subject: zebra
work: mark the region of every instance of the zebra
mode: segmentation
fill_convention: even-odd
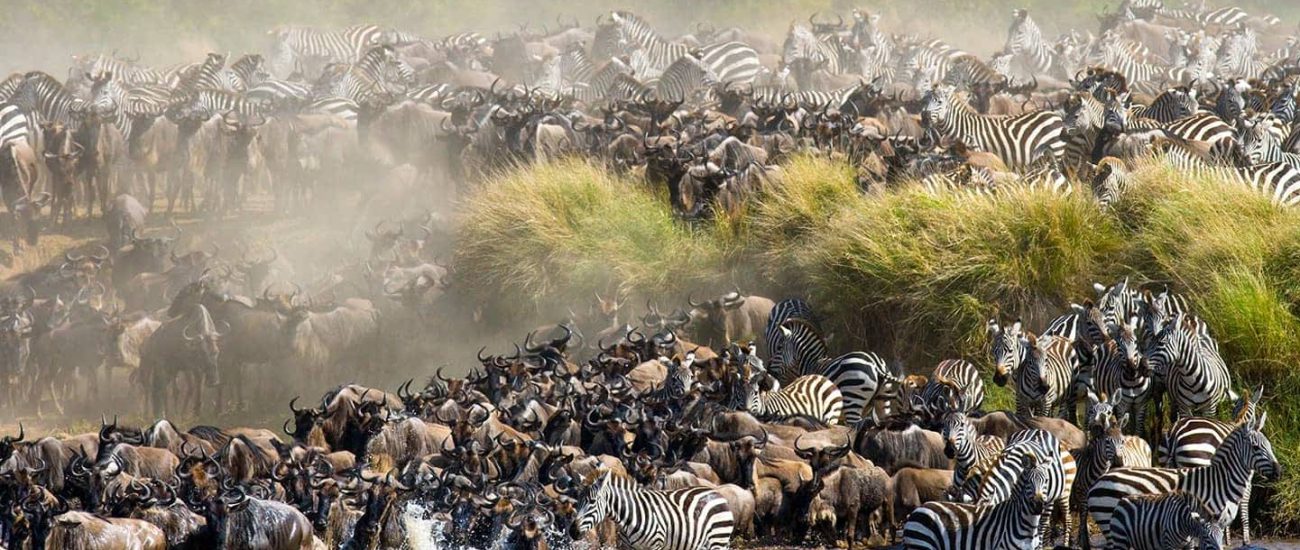
[[[1070,340],[1063,336],[1047,334],[1038,337],[1028,332],[1022,342],[1027,349],[1024,362],[1018,368],[1015,378],[1016,408],[1018,414],[1046,416],[1058,408],[1063,417],[1073,418],[1073,387],[1079,368],[1079,357]]]
[[[31,147],[35,148],[35,138],[30,125],[30,121],[25,111],[17,104],[6,102],[0,102],[0,149],[15,143],[24,142]]]
[[[1175,422],[1158,446],[1161,464],[1170,468],[1196,468],[1211,465],[1215,453],[1235,427],[1234,423],[1203,417],[1184,417]],[[1234,405],[1233,418],[1239,423],[1254,423],[1259,418],[1263,387],[1259,386],[1250,396],[1241,396]],[[1242,539],[1247,545],[1250,540],[1249,504],[1251,496],[1251,485],[1248,484],[1241,499],[1239,516],[1241,521]]]
[[[1188,314],[1192,312],[1188,299],[1182,294],[1170,292],[1167,287],[1157,294],[1148,290],[1142,290],[1142,305],[1140,325],[1143,332],[1140,336],[1139,341],[1144,351],[1149,349],[1155,336],[1160,333],[1171,318],[1183,314]]]
[[[855,426],[868,417],[876,425],[880,425],[884,419],[893,416],[892,404],[898,397],[902,382],[881,357],[871,352],[854,351],[847,353],[829,361],[821,370],[821,374],[833,382],[840,391],[843,399],[843,417],[846,425]]]
[[[1049,475],[1046,468],[1035,464],[1018,480],[1013,497],[997,504],[969,504],[946,502],[929,502],[916,509],[909,515],[903,528],[903,547],[908,550],[959,550],[975,548],[998,548],[1039,547],[1040,521],[1047,502],[1045,495]]]
[[[806,89],[810,84],[808,78],[813,71],[823,70],[830,74],[844,74],[847,65],[842,56],[844,50],[838,36],[832,35],[818,36],[809,28],[801,24],[796,24],[791,26],[782,47],[781,65],[794,71],[796,81],[800,87]]]
[[[1065,142],[1063,138],[1064,124],[1060,115],[1049,111],[1038,111],[1016,116],[990,116],[977,114],[965,100],[957,96],[955,89],[952,85],[940,85],[928,92],[923,100],[923,118],[941,135],[956,138],[973,147],[995,154],[1009,167],[1016,170],[1023,170],[1031,165],[1040,155],[1048,155],[1059,160],[1064,154]]]
[[[820,373],[822,363],[828,354],[826,345],[817,327],[807,320],[800,318],[790,318],[781,323],[779,327],[781,338],[780,346],[781,350],[779,367],[773,373],[786,382],[798,376]]]
[[[668,491],[642,489],[634,480],[604,470],[586,491],[570,529],[570,535],[577,540],[606,520],[612,520],[617,529],[621,544],[634,549],[717,550],[729,548],[735,521],[727,501],[715,490],[699,487]]]
[[[985,395],[983,378],[978,368],[968,361],[957,359],[948,359],[940,362],[933,371],[930,378],[917,397],[920,402],[913,405],[913,411],[919,410],[931,418],[942,418],[950,412],[970,413],[978,410],[982,407]]]
[[[1191,541],[1196,541],[1200,550],[1221,550],[1225,545],[1225,531],[1221,525],[1209,520],[1211,512],[1198,497],[1187,492],[1175,492],[1161,495],[1144,495],[1125,498],[1116,504],[1111,520],[1107,549],[1116,550],[1159,550],[1184,547]]]
[[[174,103],[169,109],[169,114],[175,113],[196,116],[203,119],[210,118],[217,114],[233,113],[247,117],[263,116],[264,105],[239,94],[217,90],[201,90],[187,95],[181,100]]]
[[[238,92],[243,92],[262,82],[269,77],[264,68],[264,57],[260,54],[246,54],[232,62],[228,70],[221,73],[223,88]]]
[[[1004,327],[998,323],[996,319],[989,319],[987,327],[991,341],[991,353],[994,365],[993,381],[996,385],[1006,386],[1013,374],[1017,373],[1027,355],[1027,347],[1023,341],[1024,332],[1021,320],[1017,319],[1010,327]]]
[[[1047,476],[1043,491],[1047,504],[1042,517],[1051,519],[1054,509],[1059,509],[1065,521],[1065,532],[1067,541],[1071,533],[1073,518],[1069,511],[1071,491],[1077,473],[1074,457],[1054,435],[1041,429],[1029,429],[1014,433],[1006,442],[1005,447],[996,459],[967,479],[959,496],[962,500],[982,504],[995,504],[1006,501],[1013,496],[1017,480],[1037,465],[1043,467]],[[1048,526],[1046,521],[1039,525],[1040,534],[1045,534]]]
[[[1095,350],[1095,362],[1088,377],[1091,396],[1108,403],[1116,415],[1128,415],[1132,413],[1136,418],[1136,426],[1145,426],[1146,412],[1145,403],[1152,384],[1151,371],[1143,360],[1137,337],[1137,316],[1133,315],[1120,327],[1116,338],[1109,338]]]
[[[1294,168],[1300,169],[1300,154],[1285,152],[1282,147],[1285,136],[1279,136],[1276,131],[1281,121],[1270,114],[1242,119],[1242,136],[1241,143],[1244,155],[1249,163],[1253,165],[1276,163],[1284,163]]]
[[[208,54],[204,61],[199,65],[183,74],[176,88],[178,94],[194,92],[201,90],[210,90],[237,91],[226,87],[227,82],[222,73],[225,66],[226,58],[225,54],[213,52]]]
[[[758,387],[763,377],[756,377],[750,381],[747,408],[750,413],[761,419],[798,417],[803,416],[810,417],[827,425],[834,425],[841,422],[843,409],[843,398],[841,392],[832,381],[822,375],[802,375],[783,387],[776,381],[774,390],[764,392]]]
[[[729,41],[704,47],[699,53],[699,59],[702,65],[707,68],[716,82],[731,84],[752,84],[762,67],[757,51],[752,47],[741,42]]]
[[[970,419],[963,412],[956,411],[946,414],[942,421],[942,433],[945,443],[945,455],[954,461],[952,488],[956,491],[950,491],[950,501],[965,485],[966,479],[971,472],[985,469],[994,462],[1005,448],[1005,442],[1001,437],[990,435],[979,435]]]
[[[717,84],[715,78],[699,59],[689,56],[683,56],[675,61],[662,72],[656,84],[656,98],[662,101],[684,101],[692,99],[695,92],[702,88],[707,88]]]
[[[1089,537],[1086,500],[1089,489],[1103,476],[1113,468],[1120,467],[1149,467],[1151,463],[1149,446],[1145,447],[1146,453],[1145,457],[1141,455],[1145,441],[1137,438],[1129,439],[1124,436],[1118,425],[1114,425],[1090,437],[1087,445],[1074,453],[1077,471],[1071,492],[1071,506],[1077,517],[1079,527],[1078,542],[1080,547],[1089,548]]]
[[[1209,466],[1198,468],[1175,469],[1161,468],[1117,468],[1105,474],[1089,491],[1088,504],[1090,515],[1106,537],[1110,537],[1109,523],[1116,505],[1122,499],[1137,495],[1152,495],[1180,491],[1192,493],[1206,503],[1211,515],[1206,520],[1225,525],[1236,515],[1238,506],[1251,481],[1252,473],[1257,472],[1269,479],[1275,479],[1280,473],[1280,467],[1269,440],[1261,431],[1267,419],[1267,413],[1261,413],[1255,422],[1239,422],[1217,450]]]
[[[769,316],[768,322],[764,330],[765,351],[769,371],[780,377],[782,369],[780,362],[781,350],[780,345],[784,340],[780,326],[789,319],[798,318],[814,324],[816,329],[816,321],[812,308],[806,301],[796,298],[789,298],[775,304]]]
[[[1163,157],[1168,166],[1186,172],[1188,176],[1243,186],[1268,199],[1273,205],[1288,207],[1300,205],[1300,170],[1284,162],[1280,162],[1243,166],[1221,166],[1208,164],[1203,158],[1203,154],[1191,150],[1177,142],[1171,142]]]
[[[37,70],[26,74],[22,83],[9,100],[23,109],[34,123],[51,122],[58,122],[71,129],[80,128],[81,114],[86,109],[86,102],[68,92],[58,80],[47,74]]]
[[[1057,64],[1056,57],[1051,44],[1043,36],[1041,30],[1025,9],[1014,9],[1013,14],[1013,19],[1003,51],[1013,55],[1020,66],[1027,74],[1053,74]]]
[[[610,19],[616,23],[623,40],[637,48],[632,52],[631,63],[634,73],[638,78],[647,79],[658,77],[662,72],[681,57],[689,55],[689,47],[683,44],[669,42],[660,36],[649,23],[628,11],[615,11],[610,14]]]
[[[1105,157],[1098,163],[1092,178],[1091,182],[1094,193],[1099,204],[1103,208],[1111,208],[1126,195],[1132,182],[1130,175],[1123,162],[1115,157]]]
[[[269,61],[274,73],[281,76],[286,76],[293,72],[306,74],[309,63],[322,66],[332,63],[350,63],[357,58],[368,48],[382,41],[383,30],[375,25],[354,25],[339,31],[326,31],[308,27],[283,26],[273,29],[269,32],[275,40]]]
[[[1199,106],[1195,89],[1184,86],[1179,86],[1164,90],[1152,100],[1150,104],[1145,106],[1137,105],[1130,108],[1127,114],[1127,119],[1152,119],[1161,123],[1171,123],[1191,116],[1198,111]],[[1128,97],[1122,98],[1127,101]]]
[[[1219,351],[1217,342],[1210,335],[1204,321],[1193,315],[1183,314],[1172,318],[1156,338],[1147,357],[1153,376],[1170,396],[1175,419],[1191,415],[1208,415],[1213,413],[1221,401],[1238,397],[1231,387],[1231,374]]]
[[[1133,289],[1127,277],[1121,281],[1110,286],[1099,283],[1093,283],[1093,288],[1097,295],[1097,301],[1096,305],[1103,321],[1102,329],[1107,334],[1114,338],[1124,326],[1125,321],[1132,320],[1135,324],[1133,328],[1141,328],[1141,314],[1145,306],[1144,300],[1141,292]]]

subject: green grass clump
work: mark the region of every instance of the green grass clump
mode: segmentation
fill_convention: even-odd
[[[678,223],[662,202],[637,184],[581,161],[572,160],[510,172],[488,183],[463,206],[464,221],[460,231],[456,256],[458,268],[469,288],[488,301],[509,303],[518,300],[538,308],[589,301],[593,291],[607,292],[616,287],[658,295],[715,284],[726,277],[729,255],[709,229],[694,230]]]

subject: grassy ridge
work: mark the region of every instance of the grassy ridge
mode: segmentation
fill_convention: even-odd
[[[490,183],[467,202],[457,264],[472,289],[500,311],[522,313],[549,312],[615,286],[665,302],[687,290],[741,285],[745,290],[776,297],[807,296],[835,329],[835,347],[873,350],[921,370],[944,357],[963,356],[987,366],[986,319],[1021,317],[1036,331],[1071,304],[1094,297],[1091,284],[1129,277],[1136,283],[1167,285],[1188,295],[1218,339],[1239,386],[1266,384],[1274,446],[1288,474],[1270,490],[1256,491],[1270,501],[1266,531],[1300,534],[1300,457],[1295,453],[1300,434],[1300,371],[1300,232],[1300,212],[1276,208],[1251,191],[1210,181],[1190,181],[1158,166],[1137,172],[1135,188],[1109,211],[1101,209],[1084,189],[1068,197],[1027,191],[997,199],[931,195],[909,188],[866,196],[858,191],[850,168],[821,158],[801,157],[786,164],[784,182],[757,199],[742,216],[713,227],[690,229],[673,220],[664,200],[633,180],[616,177],[577,161],[520,170]],[[1012,397],[1002,390],[993,395],[993,406],[1010,406]]]

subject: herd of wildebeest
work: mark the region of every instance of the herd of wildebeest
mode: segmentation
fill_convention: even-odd
[[[1178,291],[1124,280],[1079,291],[1083,301],[1036,330],[1012,318],[989,320],[990,355],[908,366],[831,338],[814,304],[729,291],[635,298],[616,290],[570,308],[568,317],[459,365],[431,370],[419,343],[434,340],[461,273],[446,258],[451,223],[439,214],[365,221],[370,249],[329,268],[301,264],[274,246],[208,238],[202,228],[252,211],[286,219],[383,193],[378,182],[401,181],[400,193],[447,197],[519,165],[575,155],[667,192],[673,214],[692,226],[729,213],[782,179],[780,163],[794,154],[827,156],[851,164],[864,193],[918,184],[930,192],[988,194],[1023,186],[1090,192],[1104,205],[1123,198],[1131,172],[1156,163],[1253,187],[1282,205],[1300,200],[1300,143],[1295,104],[1300,50],[1293,27],[1268,14],[1127,0],[1099,17],[1100,29],[1048,36],[1025,10],[1015,10],[1004,48],[985,59],[933,38],[887,32],[868,10],[792,22],[782,43],[715,21],[671,39],[625,10],[498,34],[460,33],[436,40],[382,26],[274,28],[268,55],[211,53],[200,62],[157,68],[111,54],[76,56],[65,81],[37,70],[0,81],[0,185],[17,262],[47,229],[75,227],[99,213],[107,235],[9,279],[0,298],[0,409],[8,420],[112,399],[107,389],[126,386],[152,423],[133,425],[106,414],[96,432],[40,437],[21,426],[0,440],[0,548],[542,548],[575,544],[687,549],[728,548],[738,539],[784,544],[901,543],[910,549],[1087,547],[1095,534],[1113,549],[1222,548],[1231,526],[1249,544],[1252,483],[1282,473],[1264,430],[1262,392],[1233,377],[1208,326]],[[315,399],[292,397],[282,428],[196,425],[185,431],[167,418],[200,419],[365,374],[420,372],[393,391],[348,382]],[[1016,411],[984,410],[987,379],[1015,394]],[[202,221],[181,227],[177,208]]]

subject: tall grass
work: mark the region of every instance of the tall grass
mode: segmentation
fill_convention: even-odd
[[[941,358],[960,356],[988,366],[986,320],[1021,318],[1035,331],[1072,304],[1093,298],[1092,282],[1130,281],[1185,293],[1216,336],[1240,390],[1265,383],[1274,445],[1286,466],[1300,466],[1295,452],[1300,436],[1300,370],[1300,212],[1278,208],[1250,190],[1222,182],[1189,180],[1166,168],[1146,168],[1136,172],[1134,189],[1110,210],[1100,208],[1082,185],[1072,197],[1025,190],[994,198],[952,195],[932,196],[912,186],[869,195],[858,190],[851,167],[818,157],[796,157],[784,166],[784,180],[755,199],[741,217],[713,227],[690,228],[673,219],[664,200],[642,185],[575,161],[517,171],[488,184],[465,207],[458,269],[481,298],[506,310],[532,312],[616,287],[667,301],[688,291],[738,282],[748,291],[775,297],[807,297],[832,328],[835,348],[869,349],[904,362],[911,371],[925,371]],[[1300,475],[1289,474],[1271,488],[1266,528],[1300,534]],[[991,400],[994,406],[1010,406],[1012,396],[998,389]]]

